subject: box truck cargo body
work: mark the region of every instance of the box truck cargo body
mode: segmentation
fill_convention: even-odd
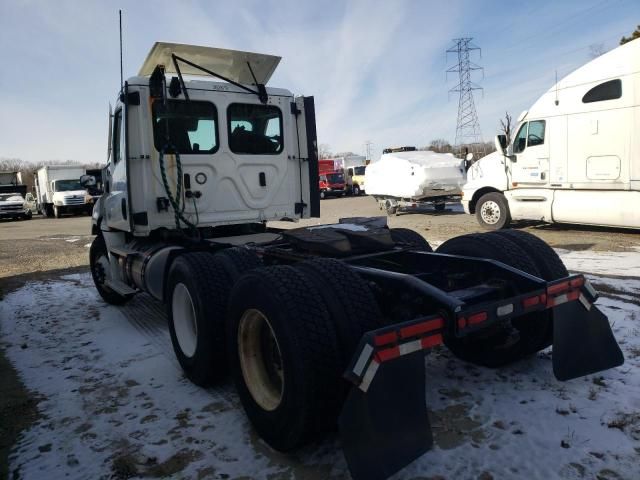
[[[615,49],[593,60],[564,78],[545,93],[529,110],[522,113],[511,144],[507,145],[503,138],[496,137],[497,151],[476,162],[469,170],[463,196],[463,206],[468,213],[475,213],[480,224],[489,229],[504,228],[512,220],[534,220],[633,228],[640,227],[640,143],[640,42],[636,40]]]

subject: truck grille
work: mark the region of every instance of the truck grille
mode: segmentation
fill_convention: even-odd
[[[84,196],[76,195],[68,195],[63,198],[63,204],[66,205],[78,205],[83,204],[85,203],[84,198]]]
[[[5,206],[0,206],[0,212],[13,212],[20,211],[24,210],[22,205],[7,205]]]

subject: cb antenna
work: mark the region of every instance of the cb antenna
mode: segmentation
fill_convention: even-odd
[[[119,32],[120,54],[120,71],[121,87],[121,91],[123,88],[123,58],[122,37],[122,12],[120,8],[119,13]]]

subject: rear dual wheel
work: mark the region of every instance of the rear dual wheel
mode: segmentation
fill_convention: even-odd
[[[228,369],[226,350],[225,321],[231,287],[236,279],[244,272],[261,265],[260,259],[251,251],[241,248],[231,248],[215,255],[209,252],[192,252],[181,255],[171,265],[168,276],[166,294],[166,301],[170,335],[175,354],[187,378],[199,386],[209,386],[219,381],[226,376]]]
[[[338,414],[349,387],[341,377],[364,332],[378,328],[383,324],[382,315],[366,282],[342,262],[332,259],[316,259],[294,266],[278,266],[259,269],[242,276],[232,291],[227,325],[229,354],[232,374],[245,411],[260,436],[276,450],[287,451],[304,444],[325,431],[335,428]]]
[[[532,313],[501,324],[484,331],[461,338],[449,337],[445,342],[452,352],[461,359],[486,366],[495,367],[508,364],[547,347],[552,341],[553,320],[549,311]],[[555,252],[545,243],[529,234],[522,233],[515,235],[504,232],[465,235],[448,240],[439,247],[437,252],[496,260],[535,276],[549,280],[558,277],[562,272],[557,264]],[[534,243],[536,251],[535,255],[530,254]]]

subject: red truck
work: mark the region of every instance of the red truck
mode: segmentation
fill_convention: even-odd
[[[320,198],[323,199],[329,196],[344,196],[346,192],[346,186],[342,159],[321,159],[318,161],[319,175],[319,182]]]

